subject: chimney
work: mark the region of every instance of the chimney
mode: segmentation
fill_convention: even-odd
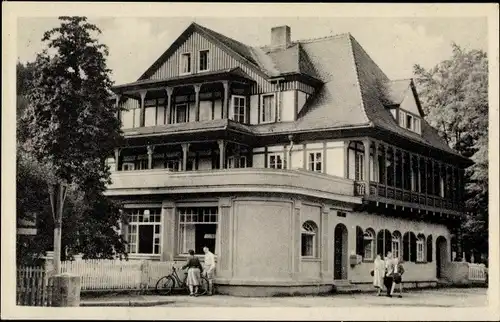
[[[289,26],[285,25],[286,26],[281,26],[273,27],[271,30],[271,47],[275,47],[273,48],[280,47],[286,49],[291,43],[291,30]]]

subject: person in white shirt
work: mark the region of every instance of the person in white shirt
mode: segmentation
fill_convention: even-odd
[[[213,293],[213,281],[215,273],[215,259],[214,254],[210,251],[208,247],[204,247],[203,250],[205,254],[204,261],[204,274],[208,280],[209,282],[209,286],[208,295],[212,295]]]

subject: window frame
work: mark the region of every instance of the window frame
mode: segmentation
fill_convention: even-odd
[[[323,173],[324,169],[323,164],[323,151],[309,151],[308,154],[308,170],[311,171],[316,172]],[[311,156],[313,156],[313,160],[311,162]],[[318,172],[318,170],[318,163],[320,168]],[[318,155],[320,156],[318,161]]]
[[[247,119],[248,119],[247,112],[247,97],[243,95],[231,95],[231,110],[230,119],[234,121],[242,124],[246,124],[248,122]],[[243,103],[243,107],[239,106],[240,110],[239,112],[241,112],[241,108],[243,110],[243,114],[240,113],[236,114],[235,106],[235,99],[239,99],[237,100],[243,99],[244,105]],[[242,115],[243,117],[243,121],[239,120]],[[238,115],[238,118],[235,116]]]
[[[201,72],[205,72],[210,71],[210,50],[208,49],[203,49],[198,51],[198,71]],[[202,53],[206,53],[206,69],[202,69],[201,67],[201,63]]]
[[[374,230],[370,228],[367,228],[363,233],[363,261],[368,262],[373,262],[375,259],[375,249],[376,235]],[[367,246],[369,245],[370,247],[370,257],[367,257],[366,254]],[[369,242],[369,244],[367,244],[367,239]],[[369,234],[371,236],[366,236]]]
[[[402,254],[402,235],[397,231],[396,231],[392,233],[391,242],[391,251],[394,259],[395,258],[400,258]],[[394,249],[397,248],[396,250]]]
[[[301,229],[301,258],[310,259],[315,259],[319,258],[319,254],[317,242],[318,228],[317,224],[313,221],[311,220],[307,220],[302,224]],[[303,250],[303,243],[302,245],[304,235],[309,237],[312,239],[311,242],[312,248],[311,253],[313,254],[308,255],[304,255]],[[305,228],[308,227],[309,229]]]
[[[235,167],[235,165],[234,161],[236,160],[236,156],[232,155],[227,158],[227,167],[228,169],[239,168],[246,168],[247,166],[247,157],[244,155],[242,155],[238,156],[239,160],[239,164],[238,167]],[[243,159],[244,161],[244,165],[243,167],[241,166],[242,162]]]
[[[123,162],[121,165],[121,171],[135,171],[135,163],[133,162]],[[124,169],[126,165],[127,169]]]
[[[427,245],[426,244],[425,236],[419,235],[418,235],[416,239],[416,263],[424,263],[426,262],[426,258],[425,249]]]
[[[187,103],[176,103],[174,107],[174,124],[177,124],[188,123],[189,121],[188,113],[189,109],[189,104]],[[186,107],[185,108],[185,121],[183,122],[178,122],[178,108],[182,106]]]
[[[180,54],[179,70],[179,74],[181,75],[185,75],[192,74],[193,69],[192,62],[192,58],[193,56],[191,52],[185,52]],[[189,61],[189,71],[185,72],[184,69],[184,58],[182,57],[186,57],[187,55],[189,58],[188,63]]]
[[[259,123],[261,124],[274,123],[276,120],[276,94],[274,93],[268,93],[266,94],[262,94],[261,96],[261,100],[259,118]],[[270,115],[270,120],[264,120],[263,116],[264,114],[264,101],[266,97],[272,97],[272,101]]]
[[[178,233],[177,236],[178,239],[176,243],[176,254],[179,256],[187,256],[188,254],[189,247],[186,246],[186,234],[182,232],[182,226],[185,225],[195,225],[193,226],[200,225],[211,224],[216,226],[215,239],[215,247],[212,253],[217,254],[218,250],[217,239],[218,239],[220,220],[220,214],[218,206],[192,206],[194,207],[186,206],[176,207],[176,217]],[[195,213],[192,212],[188,214],[187,212],[182,214],[181,211],[189,209],[210,209],[215,210],[215,213],[208,214],[209,217],[215,215],[216,220],[214,221],[182,221],[182,215],[184,215],[184,219],[188,215],[192,218]],[[204,255],[201,253],[196,253],[196,238],[194,244],[195,255]],[[200,216],[198,211],[195,216]],[[207,214],[203,212],[203,216],[207,215]]]
[[[163,240],[162,233],[163,219],[161,207],[141,207],[139,208],[130,208],[126,209],[127,215],[127,227],[126,236],[127,246],[126,244],[127,253],[133,256],[161,256],[162,252],[162,246]],[[140,230],[140,226],[153,226],[152,249],[152,253],[139,253]],[[150,211],[148,217],[159,218],[159,221],[153,220],[143,221],[139,221],[140,217],[145,215],[146,210]],[[135,243],[131,242],[131,235],[135,235]],[[134,216],[137,216],[137,221],[133,221]],[[134,245],[134,251],[131,250],[132,245]],[[158,251],[154,252],[157,245]],[[156,232],[156,227],[158,227],[158,232]],[[158,242],[154,241],[158,237]],[[135,226],[135,230],[131,228]],[[152,210],[154,210],[152,214]]]
[[[267,168],[274,169],[286,169],[284,157],[284,153],[280,152],[275,152],[277,153],[268,153],[267,158]],[[271,164],[271,157],[275,156],[273,157],[279,157],[281,160],[281,167],[272,167]],[[277,158],[276,159],[277,161]],[[277,166],[277,163],[276,164]]]

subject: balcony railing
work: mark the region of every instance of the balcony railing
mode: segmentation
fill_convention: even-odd
[[[197,193],[216,192],[271,192],[301,194],[316,197],[355,203],[361,203],[361,198],[354,195],[354,182],[348,179],[299,169],[287,170],[260,168],[242,168],[238,169],[209,170],[197,171],[173,172],[166,169],[158,169],[134,171],[123,171],[113,172],[111,176],[112,182],[108,187],[106,195],[128,195]]]
[[[370,195],[378,196],[410,203],[420,204],[432,207],[459,210],[461,207],[459,203],[455,203],[448,199],[432,195],[427,195],[423,193],[388,186],[375,182],[370,182]],[[355,195],[360,196],[365,195],[366,189],[364,182],[355,182]]]

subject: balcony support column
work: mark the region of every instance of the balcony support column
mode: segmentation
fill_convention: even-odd
[[[172,112],[172,100],[173,88],[171,87],[167,87],[165,90],[167,97],[167,101],[165,117],[165,124],[171,124],[172,122],[172,116],[171,118]]]
[[[223,140],[218,140],[219,152],[219,158],[220,156],[219,163],[220,161],[219,166],[220,169],[224,169],[225,167],[226,152],[226,148],[227,142]]]
[[[201,87],[201,85],[200,84],[196,84],[192,86],[194,86],[195,96],[195,122],[199,122],[200,110],[200,100],[199,95]]]
[[[121,109],[120,111],[121,96],[120,94],[116,94],[115,101],[116,115],[117,119],[121,121]]]
[[[183,143],[181,144],[182,148],[183,155],[182,164],[182,171],[187,171],[187,163],[188,155],[190,144],[188,143]]]
[[[373,181],[374,181],[378,183],[380,180],[379,176],[380,170],[379,166],[380,168],[378,157],[378,145],[379,145],[377,141],[374,141],[374,150],[373,165],[374,163],[373,170]],[[378,193],[378,188],[377,190],[377,195]]]
[[[344,141],[344,177],[347,179],[349,179],[349,149],[350,141]],[[304,169],[306,169],[306,161],[307,163],[305,148],[304,150]]]
[[[364,169],[363,177],[365,184],[365,195],[369,195],[370,193],[370,186],[369,188],[370,180],[370,154],[371,146],[370,141],[369,139],[365,139],[364,141],[363,139],[364,151]]]
[[[384,145],[384,178],[385,192],[385,196],[387,199],[388,194],[387,194],[388,178],[388,145]]]
[[[397,186],[397,166],[396,168],[397,162],[396,163],[397,155],[397,151],[396,147],[393,146],[392,148],[393,152],[393,174],[392,172],[393,178],[393,187],[396,188]],[[397,191],[394,191],[394,196],[396,192]]]
[[[431,184],[431,188],[430,193],[431,195],[435,195],[436,194],[435,175],[435,165],[433,160],[431,159],[429,159],[429,164],[431,168],[430,170],[431,174],[431,179],[432,177]]]
[[[120,159],[121,149],[119,148],[115,148],[114,152],[115,154],[115,171],[120,171],[121,167],[120,166]]]
[[[153,155],[155,146],[153,145],[149,145],[147,146],[148,162],[148,169],[152,169],[153,167]]]
[[[230,82],[228,81],[223,81],[224,92],[223,99],[222,119],[227,119],[229,115],[229,111],[230,87]]]
[[[147,92],[148,91],[144,90],[140,92],[141,101],[140,104],[140,127],[144,127],[145,125],[145,105],[144,103]]]
[[[405,189],[405,160],[406,162],[405,154],[403,150],[400,150],[401,159],[400,157],[401,163],[401,187],[404,191]],[[404,198],[403,199],[404,201]]]

